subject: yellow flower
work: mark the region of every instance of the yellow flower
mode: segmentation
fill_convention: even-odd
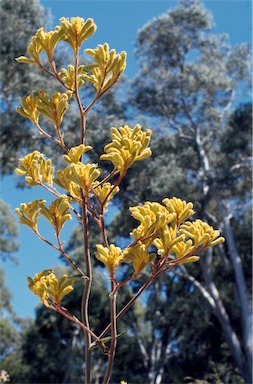
[[[97,244],[96,247],[97,247],[97,251],[95,253],[96,258],[102,262],[110,273],[111,274],[116,270],[119,264],[123,262],[124,256],[121,249],[113,244],[110,245],[109,249],[100,244]]]
[[[70,164],[72,163],[76,163],[80,162],[82,155],[92,149],[92,147],[90,146],[86,146],[82,144],[81,145],[73,147],[68,151],[68,155],[63,155],[63,159],[68,163]]]
[[[65,114],[69,107],[69,99],[73,94],[69,91],[66,93],[59,93],[59,92],[52,94],[51,99],[48,95],[46,91],[41,90],[36,92],[37,106],[39,113],[46,117],[54,123],[57,128],[59,128],[61,124],[63,119],[63,115]]]
[[[94,34],[96,30],[96,26],[92,18],[85,20],[79,17],[74,17],[69,20],[69,18],[62,17],[60,20],[61,31],[64,33],[62,39],[67,42],[70,46],[75,52],[81,47],[82,43]]]
[[[58,178],[54,178],[54,183],[60,187],[67,190],[70,193],[71,197],[75,198],[79,201],[81,196],[80,193],[80,187],[87,196],[92,187],[94,181],[101,175],[101,171],[96,164],[89,164],[91,163],[83,164],[79,162],[77,163],[71,163],[70,167],[64,168],[63,170],[59,170],[57,173]]]
[[[26,183],[30,186],[35,186],[44,182],[52,186],[53,178],[54,167],[52,167],[52,162],[50,159],[46,160],[45,155],[36,150],[35,151],[27,155],[23,158],[19,159],[19,168],[16,168],[14,172],[19,175],[25,176]]]
[[[28,47],[28,53],[30,58],[24,57],[26,56],[21,56],[15,59],[20,63],[33,64],[37,65],[41,64],[40,61],[40,53],[44,50],[47,56],[49,61],[52,62],[53,58],[53,51],[56,45],[61,38],[63,34],[60,27],[56,27],[54,31],[44,32],[43,28],[38,29],[36,33],[32,38],[32,40]]]
[[[42,207],[44,206],[45,200],[39,199],[41,200],[34,200],[34,201],[27,204],[23,203],[19,206],[21,207],[15,209],[16,212],[19,216],[20,223],[28,226],[35,232],[37,232],[37,223],[40,216]]]
[[[57,199],[52,202],[49,208],[48,208],[44,206],[41,208],[41,213],[50,223],[56,231],[58,235],[62,229],[63,228],[66,221],[72,219],[72,217],[69,211],[70,205],[67,197],[66,196]]]
[[[195,213],[193,209],[193,204],[190,202],[188,203],[185,201],[175,197],[174,197],[170,199],[166,198],[162,200],[163,203],[166,207],[171,213],[176,213],[176,218],[175,218],[177,226]]]
[[[177,230],[175,226],[171,227],[167,225],[164,225],[159,231],[156,238],[155,239],[152,244],[157,248],[157,251],[159,255],[163,257],[163,256],[167,257],[169,252],[170,252],[171,247],[177,242],[181,240],[180,239],[177,235]]]
[[[100,203],[104,203],[105,199],[107,199],[107,201],[104,205],[105,209],[106,208],[108,204],[110,199],[112,199],[115,194],[119,192],[119,187],[117,187],[113,189],[113,185],[112,184],[108,182],[101,184],[97,181],[95,181],[92,186],[94,192]]]
[[[33,93],[24,98],[20,98],[21,106],[18,106],[16,109],[17,112],[21,115],[27,118],[33,122],[36,126],[38,124],[39,116],[40,114],[37,107],[38,105],[38,101],[35,93]]]
[[[99,158],[112,162],[115,168],[119,170],[121,175],[124,175],[129,167],[131,167],[134,162],[147,158],[151,155],[151,150],[148,146],[150,141],[151,134],[151,130],[148,130],[145,132],[141,130],[141,127],[138,123],[133,129],[127,126],[121,127],[119,129],[115,128],[116,127],[111,128],[112,134],[112,142],[106,145],[104,149],[105,153]]]
[[[39,296],[41,300],[45,306],[49,306],[49,301],[55,305],[59,306],[61,301],[65,295],[71,292],[74,288],[72,286],[75,280],[74,278],[68,278],[67,274],[63,275],[59,281],[54,273],[53,268],[48,270],[44,270],[36,274],[34,278],[28,277],[27,279],[28,283],[28,287],[35,295]]]
[[[75,80],[76,82],[75,75],[75,70],[74,66],[70,64],[71,65],[68,65],[67,69],[63,68],[61,70],[58,74],[58,76],[62,81],[70,90],[75,91]],[[81,66],[78,66],[77,74],[78,80],[78,88],[80,88],[85,82],[87,74],[94,66],[90,65],[90,66],[79,65]]]
[[[106,42],[104,45],[99,44],[96,49],[86,49],[85,52],[90,55],[93,56],[95,65],[91,66],[91,75],[83,75],[82,79],[92,82],[98,93],[102,94],[112,86],[119,78],[124,70],[126,66],[126,52],[124,51],[118,54],[117,55],[114,49],[110,50],[109,46]]]
[[[165,225],[171,222],[175,217],[175,213],[170,213],[165,207],[160,204],[156,202],[145,202],[144,206],[138,206],[130,208],[133,217],[141,223],[138,227],[133,230],[130,234],[135,240],[148,238],[149,243],[147,243],[149,246],[157,235],[159,230]]]
[[[219,244],[225,241],[224,237],[220,237],[220,233],[218,230],[214,230],[212,226],[211,226],[207,223],[202,221],[202,220],[197,219],[196,221],[192,222],[186,222],[180,226],[180,233],[184,234],[187,237],[193,240],[194,244],[194,247],[196,250],[200,248],[205,248]]]
[[[157,255],[153,253],[149,254],[147,249],[145,245],[143,244],[138,243],[138,244],[132,247],[126,248],[123,252],[124,260],[122,261],[127,262],[132,262],[135,272],[133,276],[133,277],[137,277],[145,267],[153,261],[155,260],[156,256]]]

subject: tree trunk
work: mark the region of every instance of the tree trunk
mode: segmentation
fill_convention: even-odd
[[[237,249],[229,219],[223,202],[215,186],[214,185],[215,183],[210,176],[210,165],[208,157],[203,145],[203,141],[200,134],[200,128],[195,126],[195,136],[196,148],[199,160],[203,185],[203,193],[205,197],[209,191],[211,193],[216,201],[224,228],[226,240],[229,250],[234,270],[236,283],[239,295],[240,302],[238,303],[241,309],[242,335],[243,333],[242,348],[244,357],[242,367],[240,368],[247,383],[252,383],[252,308],[250,302],[249,295],[243,270],[242,262]],[[218,304],[222,303],[218,297],[219,293],[212,280],[211,280],[209,289],[213,289],[213,294],[217,296],[217,305]],[[220,311],[223,308],[219,308]]]
[[[215,305],[214,312],[218,319],[222,328],[226,340],[229,346],[231,353],[234,358],[237,365],[241,372],[243,372],[243,368],[244,362],[243,353],[241,347],[240,342],[233,328],[219,292],[214,282],[212,277],[210,268],[213,249],[209,248],[207,254],[205,258],[202,262],[202,268],[205,280],[210,293],[214,301]]]
[[[233,264],[237,288],[239,296],[240,301],[238,304],[241,311],[242,326],[243,342],[243,349],[245,357],[245,361],[243,365],[243,370],[245,379],[247,383],[252,383],[252,308],[247,287],[241,259],[237,250],[229,218],[226,212],[224,204],[218,192],[215,187],[212,187],[212,191],[217,203],[224,227],[225,234],[226,240],[229,250],[231,259]]]

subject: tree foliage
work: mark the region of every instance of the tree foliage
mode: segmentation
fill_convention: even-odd
[[[230,381],[232,376],[241,372],[247,383],[250,379],[251,353],[249,345],[251,315],[247,288],[250,277],[245,262],[248,258],[250,248],[245,249],[250,227],[240,239],[233,229],[240,224],[243,225],[242,212],[247,212],[250,202],[250,155],[251,151],[250,128],[251,111],[249,104],[232,111],[239,98],[239,92],[248,81],[249,59],[249,48],[244,44],[234,47],[230,47],[227,36],[212,35],[212,17],[199,1],[188,2],[181,1],[179,6],[156,18],[142,28],[139,32],[136,44],[136,52],[140,69],[133,82],[129,99],[139,112],[150,118],[149,122],[159,124],[162,128],[158,130],[151,147],[155,157],[147,163],[147,167],[132,170],[131,178],[125,180],[125,192],[123,200],[123,209],[129,203],[143,200],[149,193],[159,200],[167,189],[171,194],[178,194],[195,202],[197,210],[224,229],[227,239],[226,245],[213,254],[208,254],[201,264],[202,274],[189,268],[178,271],[178,279],[182,280],[183,287],[190,283],[192,291],[190,297],[194,301],[196,289],[202,294],[202,304],[208,306],[211,310],[208,322],[219,322],[223,333],[219,343],[222,351],[228,347],[240,370],[231,371],[232,362],[230,354],[223,353],[224,362],[214,353],[214,361],[223,380]],[[113,226],[120,228],[122,237],[128,224],[124,209],[115,219]],[[205,343],[206,339],[200,338],[196,340],[192,334],[191,339],[199,343],[201,360],[206,352],[206,360],[212,361],[210,350]],[[153,364],[155,368],[150,382],[160,382],[162,377],[170,380],[154,358]],[[204,370],[199,372],[200,377],[210,378],[211,367],[207,365]],[[179,340],[186,340],[191,333],[189,328],[184,328],[183,333],[177,336]],[[237,290],[236,308],[231,300]],[[187,350],[187,346],[181,344],[181,351]],[[211,332],[212,323],[205,327]],[[161,277],[160,293],[164,283]],[[167,362],[174,354],[170,351]],[[177,296],[173,296],[176,304],[179,300]],[[183,380],[182,372],[177,380]],[[233,337],[238,339],[233,346]],[[194,374],[188,367],[189,375]],[[241,329],[241,320],[245,324]],[[134,193],[137,184],[138,192]],[[240,261],[237,266],[235,259]],[[198,374],[195,369],[195,379]],[[241,306],[245,307],[240,313]],[[148,361],[152,360],[150,354]]]

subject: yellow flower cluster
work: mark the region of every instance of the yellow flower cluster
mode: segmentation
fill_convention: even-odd
[[[201,220],[197,220],[193,222],[185,221],[194,213],[192,203],[187,203],[183,200],[174,197],[171,199],[163,199],[164,205],[154,202],[147,202],[142,206],[138,206],[130,208],[133,216],[136,220],[140,221],[140,225],[132,231],[130,235],[134,238],[134,242],[123,250],[110,244],[110,250],[97,244],[97,251],[95,255],[98,259],[104,263],[111,274],[118,266],[122,262],[133,263],[133,267],[135,271],[133,277],[137,277],[145,267],[156,260],[163,260],[163,265],[177,265],[181,263],[187,263],[199,260],[198,254],[204,251],[209,247],[214,246],[223,242],[224,238],[220,236],[220,232]],[[157,253],[150,253],[148,248],[152,245],[157,249]],[[112,258],[111,250],[111,246],[118,251],[113,253],[113,263],[109,262]]]
[[[93,184],[93,189],[94,193],[102,205],[103,203],[105,208],[106,208],[108,204],[109,200],[113,198],[115,194],[117,194],[119,191],[119,187],[114,188],[112,184],[108,182],[106,182],[102,184],[97,181],[96,180]],[[106,204],[105,202],[106,200]]]
[[[94,182],[100,175],[101,171],[96,164],[91,164],[89,163],[85,164],[78,162],[77,164],[73,163],[68,167],[58,171],[57,174],[58,178],[54,179],[55,184],[69,192],[71,196],[79,201],[81,196],[80,194],[81,188],[83,191],[87,198],[92,187]]]
[[[75,91],[75,75],[76,77],[75,69],[73,65],[68,65],[67,69],[63,68],[61,70],[58,74],[58,76],[65,85],[68,88],[73,91]],[[86,79],[87,73],[91,71],[91,69],[97,66],[95,64],[86,66],[82,65],[78,66],[77,73],[77,79],[78,77],[77,85],[79,89],[84,83],[84,82],[89,79]]]
[[[51,99],[46,92],[47,91],[40,90],[30,95],[25,98],[20,98],[21,106],[16,107],[16,111],[21,115],[29,119],[37,126],[39,121],[39,116],[42,115],[47,118],[54,123],[55,128],[59,129],[62,122],[63,117],[69,107],[69,100],[73,93],[69,91],[65,93],[59,93],[52,94]]]
[[[93,35],[96,30],[96,26],[92,18],[90,18],[85,21],[84,19],[79,17],[75,17],[70,20],[64,17],[60,19],[60,25],[63,35],[62,39],[67,42],[70,46],[75,52],[79,49],[83,42]]]
[[[69,211],[70,205],[67,196],[63,195],[61,197],[53,201],[48,209],[45,205],[46,200],[35,200],[27,204],[23,203],[20,206],[20,208],[16,208],[15,210],[19,217],[20,223],[29,226],[34,232],[38,233],[38,218],[42,215],[49,221],[52,226],[56,231],[56,234],[59,234],[63,227],[66,221],[72,219],[71,214]]]
[[[40,55],[43,51],[47,56],[48,60],[56,73],[55,65],[53,59],[53,52],[60,40],[65,41],[76,54],[84,41],[91,37],[96,32],[96,26],[92,18],[85,20],[79,17],[75,17],[70,19],[64,17],[60,19],[60,26],[56,26],[55,30],[46,33],[41,27],[33,37],[28,49],[28,53],[29,57],[21,56],[16,59],[19,63],[33,64],[43,68]],[[85,52],[94,58],[94,63],[86,66],[80,65],[77,69],[77,84],[79,88],[86,80],[92,83],[100,95],[109,89],[112,85],[116,83],[126,66],[126,51],[117,54],[114,49],[110,50],[109,46],[106,42],[104,45],[100,45],[95,49],[86,49]],[[67,69],[63,68],[58,74],[58,77],[69,90],[75,91],[76,76],[74,65],[69,65]]]
[[[119,170],[121,175],[124,176],[128,168],[136,161],[142,160],[150,156],[151,156],[151,150],[148,146],[150,141],[151,134],[151,130],[148,130],[145,132],[141,130],[141,126],[138,124],[133,128],[127,127],[127,125],[118,129],[114,127],[111,128],[112,136],[112,142],[106,145],[104,149],[106,153],[101,156],[101,160],[107,160],[111,162],[117,170]]]
[[[32,64],[41,66],[40,55],[43,50],[46,54],[50,63],[52,63],[53,59],[53,52],[57,44],[61,39],[67,42],[71,48],[75,51],[80,48],[81,44],[86,40],[93,35],[96,30],[96,25],[92,19],[87,19],[86,21],[82,18],[79,17],[69,19],[63,17],[60,20],[60,26],[56,26],[55,30],[48,32],[44,32],[43,28],[38,29],[37,33],[33,37],[28,49],[29,58],[21,56],[15,60],[21,63]]]
[[[52,186],[54,168],[50,159],[46,160],[45,155],[36,150],[35,151],[27,155],[23,158],[19,159],[19,168],[16,168],[14,172],[19,175],[24,176],[26,181],[29,186],[34,186],[42,184],[44,182]]]
[[[68,151],[68,155],[63,155],[63,158],[68,164],[75,163],[75,164],[81,161],[82,155],[92,149],[92,147],[90,146],[86,146],[82,144],[81,145],[73,147]]]
[[[117,55],[114,49],[110,50],[109,46],[106,42],[103,46],[100,43],[96,49],[86,49],[85,52],[93,57],[95,65],[91,66],[91,75],[83,75],[82,78],[93,83],[94,86],[99,93],[103,93],[113,85],[119,78],[123,72],[126,66],[126,52],[124,51],[118,54]]]
[[[41,214],[49,221],[52,226],[56,231],[58,235],[62,229],[63,228],[66,221],[72,219],[71,213],[69,211],[70,205],[68,200],[66,197],[62,197],[53,201],[49,207],[48,209],[44,204],[41,208]]]
[[[46,201],[41,199],[39,200],[34,200],[34,201],[27,204],[23,203],[20,206],[20,208],[16,208],[15,210],[19,217],[20,223],[29,226],[36,234],[37,232],[37,224],[41,213],[41,209]]]
[[[68,278],[68,275],[66,274],[63,275],[59,281],[54,273],[53,268],[48,270],[44,270],[36,274],[33,278],[29,277],[27,278],[28,282],[28,288],[36,295],[40,298],[44,305],[48,307],[51,304],[59,306],[64,296],[68,294],[74,289],[73,284],[75,280],[74,278]]]
[[[96,247],[97,247],[97,251],[95,254],[96,258],[102,262],[110,273],[113,273],[115,269],[117,269],[118,265],[122,262],[123,262],[124,256],[121,249],[113,244],[110,245],[109,249],[100,244],[97,244]]]

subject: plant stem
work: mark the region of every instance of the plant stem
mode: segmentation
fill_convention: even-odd
[[[82,204],[83,228],[84,256],[86,269],[85,273],[87,277],[85,281],[84,291],[83,294],[81,311],[82,315],[82,321],[85,326],[90,330],[89,324],[88,309],[90,293],[92,280],[92,273],[90,255],[89,251],[88,236],[88,219],[87,208],[85,202],[85,197],[82,191],[81,191],[83,202]],[[84,332],[85,340],[85,363],[86,367],[85,376],[85,384],[91,384],[91,352],[90,348],[91,342],[91,338],[90,333]]]
[[[131,307],[136,300],[142,293],[142,292],[150,286],[156,277],[156,275],[151,275],[149,279],[147,281],[139,290],[129,301],[121,310],[116,316],[116,321]],[[103,331],[99,336],[100,339],[109,331],[111,327],[111,322]]]
[[[88,310],[92,279],[92,272],[90,256],[89,250],[88,233],[88,215],[87,204],[85,196],[81,188],[82,210],[82,220],[83,234],[84,254],[84,258],[86,270],[85,273],[86,277],[83,294],[81,308],[82,322],[90,331]],[[76,49],[75,56],[75,91],[74,91],[78,106],[80,114],[80,144],[85,144],[86,120],[86,115],[79,95],[78,86],[78,77],[79,55],[79,51],[80,50]],[[91,337],[90,332],[84,331],[85,343],[85,384],[91,384],[91,352],[90,348],[91,344]]]
[[[111,322],[110,326],[111,330],[111,341],[110,350],[108,356],[108,363],[107,368],[104,379],[103,384],[108,384],[112,373],[112,369],[116,350],[117,338],[117,326],[116,305],[116,298],[117,292],[115,289],[115,279],[112,273],[111,279],[111,283],[110,304],[110,312]]]

